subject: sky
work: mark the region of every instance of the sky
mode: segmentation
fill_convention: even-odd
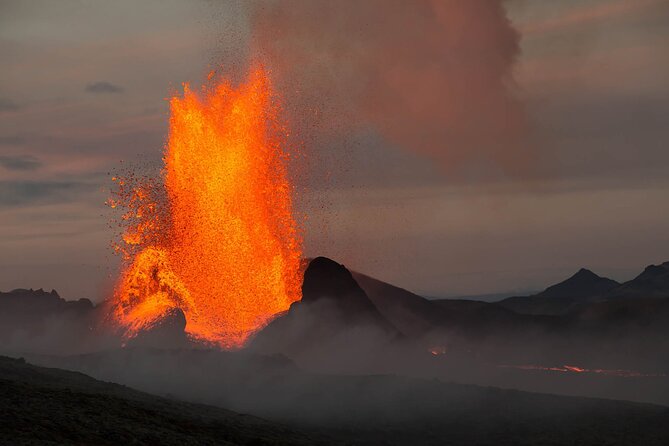
[[[271,68],[303,156],[296,199],[298,211],[310,216],[303,228],[306,256],[327,255],[351,268],[430,297],[538,291],[584,267],[617,280],[629,280],[649,264],[669,260],[669,149],[669,3],[665,0],[540,0],[411,2],[370,0],[366,2],[234,1],[0,1],[0,253],[0,289],[54,287],[64,298],[102,300],[111,293],[119,262],[109,247],[116,231],[112,211],[104,205],[112,183],[110,174],[127,166],[149,170],[158,168],[167,128],[168,97],[180,91],[182,82],[201,83],[210,69],[225,71],[235,80],[243,77],[250,57],[261,57]]]

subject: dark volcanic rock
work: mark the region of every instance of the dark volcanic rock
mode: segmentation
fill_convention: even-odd
[[[344,324],[359,323],[368,323],[377,325],[381,328],[390,332],[395,331],[394,327],[383,317],[364,291],[356,281],[351,273],[345,266],[324,257],[318,257],[311,261],[305,272],[302,289],[303,299],[294,305],[301,306],[328,302],[336,314],[330,315],[340,318]]]
[[[399,339],[402,335],[389,321],[384,318],[355,280],[352,275],[344,266],[324,257],[320,257],[311,261],[304,274],[302,300],[292,304],[288,312],[280,316],[258,333],[251,343],[250,348],[266,353],[281,353],[293,359],[306,358],[320,362],[327,362],[330,367],[349,361],[353,355],[359,358],[369,358],[373,351],[379,351],[385,345]],[[347,361],[340,361],[336,358],[347,357]]]
[[[311,302],[323,298],[335,298],[341,301],[345,301],[351,305],[359,307],[370,306],[374,307],[369,303],[365,294],[346,267],[330,259],[323,257],[317,257],[310,262],[304,274],[304,278],[302,287],[303,295],[302,302]]]
[[[186,322],[186,317],[182,310],[178,308],[173,308],[157,323],[149,329],[140,333],[128,342],[129,346],[155,347],[178,348],[189,346],[189,341],[185,332]]]

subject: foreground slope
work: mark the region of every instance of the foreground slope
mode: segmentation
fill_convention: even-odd
[[[213,407],[186,403],[158,397],[136,391],[120,385],[98,381],[81,373],[30,365],[21,359],[0,357],[0,411],[3,415],[0,424],[0,443],[16,445],[27,444],[84,444],[107,445],[130,444],[192,445],[238,445],[242,444],[265,445],[326,444],[313,437],[252,417]]]
[[[562,444],[609,445],[641,444],[650,446],[669,444],[669,407],[598,399],[567,397],[448,383],[436,380],[418,379],[387,375],[354,376],[308,374],[283,361],[250,355],[244,352],[237,353],[197,350],[123,350],[66,358],[42,358],[42,361],[58,362],[63,367],[73,367],[102,379],[113,380],[155,393],[168,393],[181,399],[228,407],[292,427],[296,431],[329,439],[336,444],[361,445],[558,445]],[[67,403],[63,412],[72,411],[84,416],[88,409],[80,403],[69,403],[73,395],[64,393],[62,404]],[[163,408],[158,415],[166,413],[173,417],[186,407],[196,415],[202,406],[189,406],[173,402],[175,409]],[[132,416],[132,429],[141,432],[147,427],[141,423],[153,423],[141,413]],[[213,429],[205,423],[192,421],[191,433],[205,435]],[[286,429],[285,443],[304,438]],[[271,424],[256,432],[268,435],[278,432]],[[212,423],[219,423],[215,410],[207,408]],[[111,411],[109,417],[113,419],[118,413]],[[61,400],[52,396],[53,405]],[[31,368],[36,373],[45,369]]]

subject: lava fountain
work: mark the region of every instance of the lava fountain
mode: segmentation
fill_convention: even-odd
[[[124,208],[125,229],[118,247],[125,255],[124,269],[115,289],[111,315],[128,339],[152,327],[172,311],[179,309],[185,314],[187,334],[196,339],[228,348],[240,348],[250,336],[301,297],[300,276],[301,242],[292,210],[292,188],[287,175],[288,153],[284,146],[286,131],[279,122],[277,98],[272,94],[267,73],[261,68],[254,68],[245,83],[235,87],[228,81],[211,79],[198,95],[185,84],[183,96],[172,97],[170,101],[169,137],[164,150],[162,175],[159,181],[133,178],[114,178],[119,184],[109,205]]]

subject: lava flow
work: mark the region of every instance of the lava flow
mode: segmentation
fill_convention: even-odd
[[[597,374],[620,377],[627,378],[652,377],[666,377],[666,375],[661,373],[642,373],[637,371],[620,369],[589,369],[571,365],[553,366],[525,365],[499,365],[500,368],[509,368],[523,370],[567,373],[578,374],[584,373],[589,374]]]
[[[229,81],[214,81],[198,95],[185,84],[183,96],[170,98],[169,138],[164,151],[164,169],[160,179],[115,178],[118,187],[110,201],[110,206],[124,208],[125,229],[118,247],[125,257],[124,269],[116,286],[111,316],[129,338],[152,327],[173,311],[180,309],[186,317],[186,332],[193,338],[228,348],[240,348],[252,334],[301,297],[299,272],[301,255],[301,243],[296,222],[292,214],[292,188],[287,175],[288,154],[283,145],[285,131],[277,120],[278,105],[271,91],[267,74],[262,68],[253,69],[246,83],[233,88]]]

